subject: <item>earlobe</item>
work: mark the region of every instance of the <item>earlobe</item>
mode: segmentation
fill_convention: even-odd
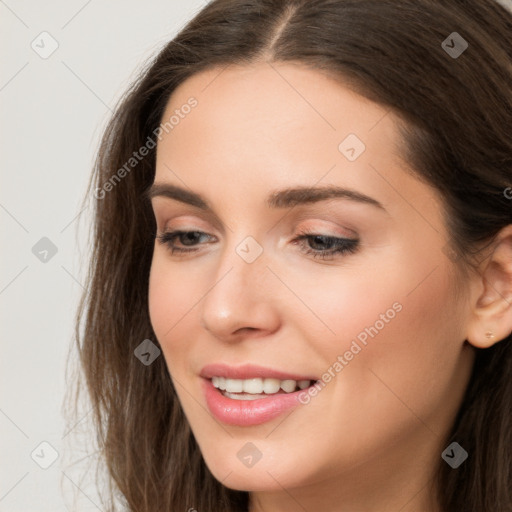
[[[512,330],[512,225],[508,225],[500,231],[493,242],[491,254],[482,262],[478,277],[474,278],[479,280],[478,286],[479,292],[478,296],[472,298],[473,307],[470,320],[468,324],[467,341],[477,348],[487,348],[504,339],[511,334]]]

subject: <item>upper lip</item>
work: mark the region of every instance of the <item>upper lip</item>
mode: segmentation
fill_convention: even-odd
[[[215,376],[235,379],[266,378],[274,378],[280,380],[293,380],[297,381],[304,380],[311,380],[316,381],[318,378],[310,375],[301,375],[297,373],[291,373],[266,367],[250,364],[246,364],[238,366],[231,366],[225,363],[214,363],[205,365],[200,372],[201,377],[210,379]]]

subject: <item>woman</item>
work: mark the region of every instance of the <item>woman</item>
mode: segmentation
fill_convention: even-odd
[[[98,438],[113,483],[129,511],[347,511],[504,512],[512,509],[512,187],[512,14],[493,0],[438,2],[431,0],[216,0],[207,5],[158,55],[122,100],[104,135],[90,189],[95,199],[94,245],[88,292],[83,297],[77,327],[80,356],[95,415]]]

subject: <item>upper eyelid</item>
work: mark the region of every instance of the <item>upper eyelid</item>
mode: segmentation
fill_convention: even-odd
[[[292,231],[305,232],[308,234],[316,234],[324,236],[345,238],[350,236],[350,234],[340,233],[331,233],[329,227],[317,226],[315,227],[296,227]],[[196,231],[211,235],[208,229],[198,226],[188,225],[172,227],[168,227],[164,225],[159,231],[164,232],[191,232]],[[339,226],[344,230],[353,233],[354,236],[358,236],[355,231],[347,227]],[[166,224],[163,221],[162,224]]]
[[[162,205],[161,210],[153,208],[153,212],[157,221],[157,225],[162,225],[161,231],[174,231],[178,230],[195,231],[203,231],[208,234],[212,234],[208,227],[200,226],[205,223],[210,225],[224,237],[227,231],[233,233],[233,229],[228,225],[219,220],[216,215],[202,210],[188,213],[176,215],[177,216],[165,214],[165,206]],[[313,211],[299,211],[293,221],[288,217],[287,224],[295,226],[289,230],[309,231],[314,234],[318,233],[324,236],[343,238],[359,237],[358,230],[350,227],[346,224],[353,224],[353,222],[345,224],[338,222],[333,218],[323,218],[318,216],[320,213],[325,214],[325,212],[315,208]],[[189,217],[192,219],[189,226],[189,221],[187,220],[184,227],[179,226],[167,228],[166,223]],[[302,225],[308,221],[326,223],[328,226],[303,227]],[[341,233],[332,232],[333,229],[343,230]],[[272,224],[272,231],[278,224]],[[197,228],[194,226],[200,219]],[[336,227],[329,227],[329,224]],[[281,215],[280,219],[285,218]],[[164,217],[170,217],[168,220]]]
[[[196,219],[200,219],[201,222],[205,222],[213,225],[214,229],[218,230],[220,233],[224,234],[225,230],[224,226],[226,226],[229,231],[232,231],[230,227],[222,223],[215,215],[205,211],[200,210],[199,212],[192,213],[188,213],[185,215],[178,215],[172,218],[171,220],[180,219],[184,217],[193,217]],[[164,224],[170,220],[162,218],[167,217],[167,216],[164,212],[166,207],[162,206],[160,212],[160,208],[156,208],[152,202],[152,210],[158,224],[159,223]],[[177,230],[183,228],[178,227],[176,228],[172,228]],[[190,222],[192,223],[190,224],[198,222],[195,220]]]
[[[333,238],[352,239],[359,238],[359,233],[355,230],[348,227],[332,221],[326,221],[322,219],[317,219],[317,221],[329,222],[334,224],[345,232],[340,233],[332,232],[332,228],[325,226],[304,227],[300,225],[307,219],[301,218],[294,224],[294,228],[289,230],[296,234],[304,232],[308,235],[319,235]],[[217,236],[207,228],[199,226],[194,226],[194,222],[190,222],[190,225],[169,227],[165,225],[167,221],[164,221],[160,223],[157,222],[157,231],[163,233],[175,232],[180,231],[185,232],[198,231],[213,236]],[[214,226],[214,229],[219,231],[222,237],[225,235],[225,231]],[[158,224],[162,224],[162,228],[159,228]],[[228,226],[230,232],[234,232],[229,227]]]

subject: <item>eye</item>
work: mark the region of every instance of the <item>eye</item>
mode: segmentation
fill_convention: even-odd
[[[360,245],[358,239],[336,237],[303,231],[291,241],[295,245],[299,245],[302,252],[315,258],[320,258],[325,260],[332,259],[338,255],[340,256],[346,253],[355,253]],[[194,252],[198,250],[196,246],[201,240],[215,238],[201,231],[183,231],[177,230],[170,232],[164,232],[157,235],[159,242],[167,246],[171,254],[180,254]],[[182,247],[176,245],[176,240],[178,240]]]
[[[355,253],[359,246],[359,241],[358,239],[334,237],[332,236],[314,233],[306,231],[302,231],[292,242],[294,243],[306,241],[307,245],[300,243],[301,251],[316,258],[320,258],[324,260],[329,260],[347,253]]]
[[[197,249],[192,248],[201,236],[208,237],[211,236],[199,231],[183,231],[177,230],[170,232],[164,232],[157,235],[157,238],[161,244],[165,244],[172,254],[177,253],[186,253],[193,252]],[[180,243],[188,248],[177,247],[175,243],[176,238]]]

